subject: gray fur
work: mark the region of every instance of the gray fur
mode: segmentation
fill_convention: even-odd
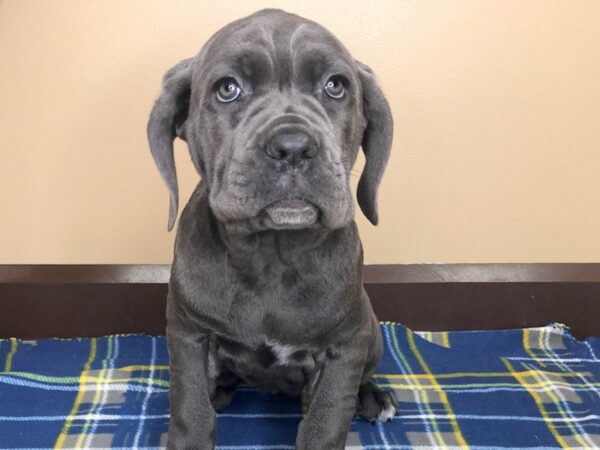
[[[360,207],[371,223],[377,223],[376,193],[389,155],[392,136],[392,120],[389,107],[369,68],[354,60],[338,39],[318,24],[280,10],[264,10],[230,24],[217,32],[194,58],[182,61],[165,74],[162,91],[149,118],[148,135],[153,157],[170,191],[169,230],[174,224],[178,206],[177,180],[173,158],[173,141],[177,136],[185,140],[201,180],[185,207],[179,221],[168,296],[167,331],[171,370],[171,418],[168,449],[215,448],[215,412],[229,404],[240,382],[297,396],[305,388],[309,397],[309,410],[299,425],[296,449],[343,449],[351,419],[356,412],[371,421],[390,418],[398,408],[395,398],[368,381],[383,351],[379,327],[362,283],[362,248],[357,231],[349,185],[350,172],[361,143],[367,160],[356,193]],[[284,134],[292,135],[291,146],[310,142],[311,153],[297,159],[281,160],[268,148]],[[234,77],[243,89],[240,98],[228,104],[216,100],[215,84],[224,77]],[[322,88],[331,75],[342,75],[347,79],[346,96],[338,100],[327,97]]]

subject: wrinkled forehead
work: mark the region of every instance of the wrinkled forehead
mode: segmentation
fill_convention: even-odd
[[[201,65],[205,76],[209,78],[231,75],[236,75],[251,79],[263,80],[275,77],[284,80],[290,80],[294,78],[315,78],[327,73],[334,74],[341,73],[353,78],[354,70],[354,63],[349,53],[339,41],[327,30],[318,24],[293,16],[281,17],[276,18],[268,17],[253,17],[230,24],[214,35],[204,48]]]

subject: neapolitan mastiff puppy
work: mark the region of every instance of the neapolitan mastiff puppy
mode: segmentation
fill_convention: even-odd
[[[330,32],[314,22],[277,10],[264,10],[232,23],[214,34],[195,57],[181,61],[164,74],[162,89],[150,115],[148,133],[152,155],[170,191],[169,231],[173,226],[178,211],[178,191],[172,143],[176,136],[185,140],[201,180],[184,209],[178,227],[167,305],[171,416],[168,449],[215,448],[215,413],[229,404],[239,383],[298,396],[305,387],[310,406],[299,426],[296,449],[343,449],[352,417],[357,413],[370,421],[390,419],[397,411],[396,399],[369,380],[382,352],[381,331],[362,283],[362,249],[356,227],[349,179],[360,145],[367,159],[359,182],[357,196],[361,210],[374,225],[377,221],[376,193],[388,159],[392,136],[392,119],[388,105],[369,68],[356,60]]]

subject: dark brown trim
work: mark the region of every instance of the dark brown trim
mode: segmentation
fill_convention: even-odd
[[[368,265],[364,267],[364,280],[366,284],[429,283],[459,283],[490,282],[512,283],[557,282],[600,282],[600,263],[542,263],[538,264],[518,263],[509,264],[406,264]],[[169,282],[170,265],[129,264],[111,265],[0,265],[0,283],[34,284],[39,283],[58,284],[62,283],[75,284],[106,284],[125,283],[140,284]]]
[[[576,336],[600,335],[600,264],[418,264],[414,265],[378,265],[365,267],[364,282],[379,320],[400,322],[418,330],[492,329],[542,325],[555,321],[569,325]],[[20,337],[24,338],[94,336],[116,333],[136,333],[163,334],[165,327],[164,311],[170,267],[166,265],[0,265],[0,337]]]
[[[110,265],[106,264],[92,265],[0,265],[0,283],[31,284],[124,284],[168,283],[170,271],[170,265],[138,265],[132,264]]]
[[[511,263],[509,264],[413,264],[369,265],[364,267],[364,277],[365,283],[381,284],[410,283],[542,283],[558,283],[573,282],[578,283],[593,282],[600,283],[600,263]]]

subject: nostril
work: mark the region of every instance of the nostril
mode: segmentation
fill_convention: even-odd
[[[288,153],[285,149],[279,148],[278,149],[274,149],[274,153],[276,154],[275,159],[286,159],[288,155]]]
[[[303,159],[309,159],[313,158],[316,154],[316,145],[310,144],[312,145],[307,146],[307,147],[302,154]]]
[[[266,148],[266,152],[268,156],[274,159],[279,160],[285,159],[287,156],[287,152],[273,143],[269,143]]]
[[[296,164],[303,160],[309,159],[314,157],[317,149],[313,139],[305,133],[301,132],[293,133],[280,133],[273,137],[266,147],[266,152],[268,156],[274,159],[283,161],[292,164]]]

